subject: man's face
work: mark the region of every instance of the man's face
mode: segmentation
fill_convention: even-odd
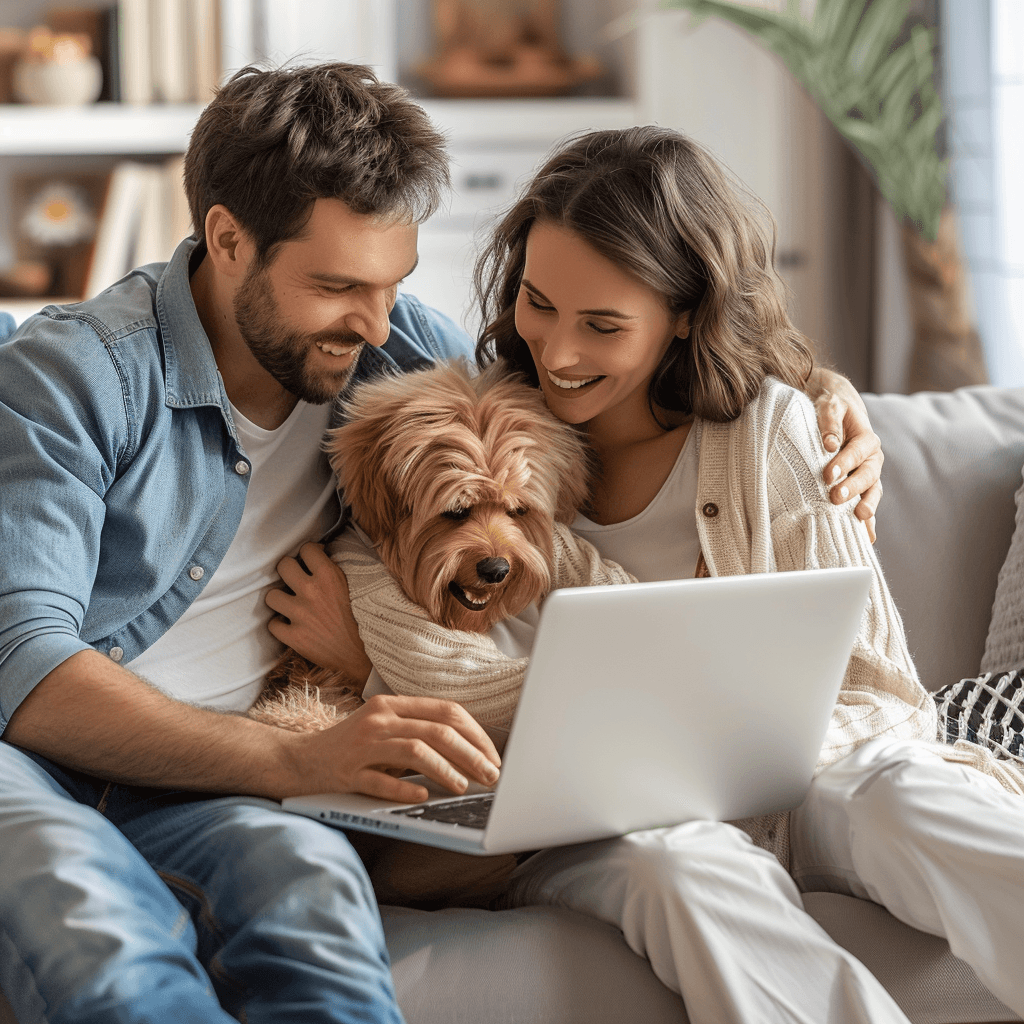
[[[365,343],[380,347],[391,332],[388,316],[395,302],[399,282],[411,273],[416,263],[417,226],[354,213],[340,200],[318,199],[301,234],[279,245],[270,264],[258,270],[252,264],[234,296],[234,313],[240,333],[261,366],[290,393],[307,402],[320,405],[333,399],[345,387]]]

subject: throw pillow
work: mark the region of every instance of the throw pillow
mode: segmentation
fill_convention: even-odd
[[[939,725],[938,738],[951,744],[961,739],[986,747],[998,756],[1015,760],[1024,766],[1024,669],[1001,673],[988,673],[975,678],[964,679],[941,689],[933,694],[938,710]]]

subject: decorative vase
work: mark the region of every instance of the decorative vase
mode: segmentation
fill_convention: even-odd
[[[24,102],[32,104],[65,105],[84,105],[94,102],[100,95],[103,85],[101,64],[93,55],[86,55],[74,60],[20,61],[14,67],[13,88],[15,97]]]

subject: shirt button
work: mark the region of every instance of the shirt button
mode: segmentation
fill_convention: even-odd
[[[709,518],[715,518],[719,513],[719,509],[717,505],[711,502],[703,504],[702,511],[703,515]]]
[[[124,653],[123,648],[115,646],[110,649],[108,653],[111,660],[118,664],[123,659]]]
[[[250,470],[249,464],[243,460],[239,460],[234,467],[236,473],[241,476],[248,474]]]
[[[189,575],[193,581],[197,581],[201,580],[206,572],[203,567],[197,565],[190,568]]]

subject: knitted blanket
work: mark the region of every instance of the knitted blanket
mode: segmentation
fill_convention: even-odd
[[[459,702],[483,726],[508,730],[514,715],[529,659],[511,658],[500,650],[489,635],[445,628],[431,621],[421,607],[411,601],[382,563],[373,548],[350,529],[329,545],[326,552],[345,571],[352,609],[366,653],[385,683],[396,693],[409,696],[429,696]],[[602,559],[596,548],[561,524],[556,524],[554,534],[554,564],[552,588],[636,582],[635,578],[615,563]]]

